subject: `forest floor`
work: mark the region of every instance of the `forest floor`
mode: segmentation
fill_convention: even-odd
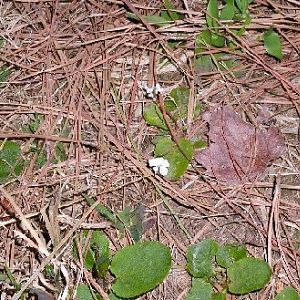
[[[253,1],[249,7],[250,21],[244,34],[237,36],[228,32],[230,28],[239,28],[240,22],[220,23],[220,31],[232,41],[220,47],[208,46],[202,54],[210,60],[209,64],[197,64],[196,36],[206,27],[207,1],[179,0],[171,1],[180,18],[161,25],[148,18],[134,19],[129,13],[139,16],[160,15],[167,10],[162,1],[147,1],[92,0],[84,1],[0,1],[1,46],[0,101],[0,196],[0,289],[1,299],[35,299],[75,299],[77,287],[84,282],[107,299],[114,278],[109,272],[104,279],[97,279],[84,267],[83,254],[86,246],[81,233],[83,229],[100,230],[108,238],[111,255],[134,241],[130,228],[140,230],[138,239],[159,241],[171,248],[173,268],[163,283],[138,299],[184,299],[191,286],[191,277],[185,269],[187,246],[206,239],[213,239],[220,244],[231,243],[246,245],[249,254],[267,261],[273,270],[271,281],[262,290],[243,296],[230,295],[227,299],[271,299],[287,285],[300,290],[300,79],[300,5],[298,1]],[[174,88],[185,87],[188,92],[187,102],[183,106],[185,114],[169,131],[174,142],[183,136],[190,140],[203,140],[210,146],[214,141],[212,129],[215,124],[216,139],[238,139],[232,145],[237,151],[243,142],[243,133],[232,137],[229,129],[251,131],[257,153],[262,161],[259,167],[250,164],[248,180],[241,180],[236,168],[223,171],[218,169],[222,151],[204,161],[201,150],[196,150],[183,176],[175,180],[154,173],[147,162],[155,156],[153,140],[161,130],[146,123],[143,113],[148,104],[158,103],[158,108]],[[90,208],[86,200],[87,196],[119,218],[124,209],[143,227],[133,227],[129,216],[122,232],[106,214]],[[272,26],[280,38],[283,55],[281,60],[266,53],[262,36]],[[235,123],[223,124],[227,109],[237,113]],[[3,148],[8,146],[9,160],[15,153],[15,165],[7,167]],[[42,298],[43,294],[27,295],[33,287],[39,291],[46,290],[49,298]],[[257,131],[264,132],[261,137],[267,144],[266,148],[259,148]],[[224,57],[233,63],[225,69],[217,62]],[[147,88],[160,84],[161,91],[152,95]],[[237,153],[226,154],[232,161]],[[78,254],[74,255],[73,246],[76,242]],[[221,117],[214,112],[218,108],[223,113]],[[171,120],[164,110],[162,116]]]

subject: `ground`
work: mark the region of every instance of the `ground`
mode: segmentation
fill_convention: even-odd
[[[8,141],[14,141],[21,149],[19,160],[23,163],[20,173],[1,178],[0,235],[0,299],[17,299],[21,293],[12,278],[19,284],[24,295],[33,287],[45,290],[56,299],[75,299],[76,287],[86,282],[106,300],[114,277],[109,273],[104,280],[96,279],[83,267],[82,255],[77,259],[72,250],[75,241],[82,254],[85,246],[79,238],[82,229],[99,229],[109,238],[111,254],[134,242],[128,229],[122,234],[110,220],[88,205],[84,196],[88,196],[116,213],[127,207],[139,209],[139,215],[144,224],[142,240],[158,240],[171,248],[172,256],[172,268],[166,280],[154,290],[143,295],[139,299],[184,299],[191,285],[191,278],[185,270],[187,246],[205,239],[215,239],[219,244],[230,243],[245,244],[249,253],[268,262],[273,270],[272,279],[263,290],[243,296],[231,296],[227,299],[272,299],[285,285],[300,289],[300,147],[299,118],[300,114],[299,5],[298,1],[253,1],[249,8],[251,20],[244,35],[231,37],[235,47],[207,47],[205,54],[226,53],[229,58],[236,61],[234,68],[229,70],[214,66],[210,69],[195,66],[195,36],[205,29],[206,1],[172,1],[176,10],[184,17],[160,27],[144,19],[139,21],[129,17],[128,12],[138,15],[159,15],[163,8],[162,1],[0,1],[0,21],[2,42],[0,62],[3,70],[9,69],[9,75],[1,78],[0,96],[1,148]],[[153,157],[153,139],[160,129],[146,124],[143,114],[145,106],[159,100],[146,96],[142,86],[150,87],[159,82],[163,90],[159,95],[164,99],[173,88],[185,86],[190,88],[186,123],[178,127],[189,139],[198,136],[208,142],[209,125],[203,118],[203,113],[226,106],[234,110],[245,122],[266,130],[273,126],[278,128],[285,144],[282,155],[269,163],[267,168],[253,180],[237,184],[229,184],[206,174],[205,168],[193,158],[187,171],[179,180],[173,181],[154,173],[148,165],[148,160]],[[261,35],[271,26],[276,28],[282,42],[283,58],[279,60],[266,53]],[[193,110],[197,104],[201,105],[201,113],[193,119]],[[55,276],[48,276],[44,269],[53,265]],[[179,42],[173,47],[168,41]]]

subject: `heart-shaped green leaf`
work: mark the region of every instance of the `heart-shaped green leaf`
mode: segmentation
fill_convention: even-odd
[[[127,246],[121,250],[113,257],[110,268],[112,273],[116,276],[116,280],[112,287],[113,292],[119,297],[126,298],[136,297],[154,288],[163,281],[168,274],[171,266],[171,255],[170,250],[167,246],[155,241],[146,241],[144,242],[139,242],[134,245]]]
[[[233,264],[227,269],[228,283],[228,289],[231,293],[236,294],[244,294],[252,292],[263,288],[270,279],[272,272],[270,267],[265,261],[255,258],[251,257],[247,257],[239,260]]]

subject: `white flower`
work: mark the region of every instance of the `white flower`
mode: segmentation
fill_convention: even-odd
[[[156,175],[157,173],[163,176],[166,176],[168,173],[168,169],[170,166],[170,165],[168,161],[162,157],[156,157],[158,158],[149,159],[148,162],[149,166],[152,168]]]
[[[153,99],[155,95],[160,94],[158,93],[163,93],[163,89],[158,82],[155,86],[149,87],[148,88],[147,84],[143,83],[143,85],[141,86],[143,90],[144,94],[147,98],[149,98]]]

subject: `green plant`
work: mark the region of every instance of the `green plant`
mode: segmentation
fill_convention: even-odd
[[[228,25],[234,24],[235,25],[239,24],[240,28],[236,30],[231,30],[232,35],[238,37],[242,36],[245,33],[247,25],[251,24],[251,18],[249,12],[249,6],[253,0],[226,0],[222,8],[220,8],[221,1],[215,0],[209,0],[207,5],[206,22],[206,27],[203,31],[196,35],[195,44],[195,67],[200,72],[208,72],[213,71],[216,67],[221,70],[231,70],[236,64],[235,60],[229,55],[221,51],[213,54],[205,54],[206,51],[212,47],[221,48],[228,46],[232,51],[236,51],[235,48],[232,37],[229,33],[223,30],[221,25],[225,22]],[[269,28],[263,35],[264,46],[268,54],[280,60],[283,58],[282,49],[280,38],[277,32],[275,32],[273,28]]]
[[[123,299],[134,298],[151,290],[163,281],[168,274],[171,267],[171,256],[170,249],[166,246],[159,242],[153,241],[147,241],[139,242],[134,245],[127,246],[116,253],[110,262],[108,247],[108,241],[100,232],[94,231],[91,240],[84,255],[84,267],[89,270],[98,270],[101,265],[103,266],[103,261],[105,261],[105,272],[109,269],[115,277],[115,281],[112,286],[112,289],[109,296],[110,299]],[[100,295],[94,291],[86,284],[78,285],[76,297],[80,299],[103,299]],[[94,277],[105,277],[105,273],[99,272],[94,272]],[[74,255],[77,257],[79,253],[78,249],[75,247]],[[88,232],[84,232],[85,239]],[[96,257],[103,258],[97,261]],[[86,240],[81,241],[86,243]]]
[[[208,300],[219,299],[226,299],[226,293],[241,295],[249,293],[263,288],[270,279],[271,275],[271,270],[268,264],[262,260],[251,257],[247,257],[247,252],[245,247],[240,245],[228,244],[221,246],[217,244],[214,240],[204,240],[197,244],[189,246],[187,250],[187,271],[193,276],[192,287],[187,295],[187,299],[204,299]],[[214,284],[216,283],[223,288],[221,292],[214,292]]]
[[[297,291],[297,290],[291,287],[286,287],[279,293],[278,293],[274,299],[275,300],[300,300],[300,295]]]
[[[183,86],[173,89],[166,98],[162,106],[158,103],[154,102],[145,106],[143,116],[147,124],[161,129],[152,141],[155,146],[154,153],[155,157],[160,157],[165,159],[168,163],[168,168],[167,177],[172,180],[178,180],[186,171],[193,156],[194,149],[201,147],[205,147],[206,145],[201,139],[191,140],[185,137],[186,128],[185,126],[187,118],[188,110],[189,96],[190,92],[189,88]],[[202,107],[197,103],[193,112],[193,118],[199,116]]]
[[[0,145],[0,184],[5,183],[11,179],[21,174],[24,166],[24,160],[22,157],[20,145],[16,142],[7,140],[7,141],[2,142]]]
[[[208,239],[188,247],[186,255],[187,261],[186,269],[192,277],[192,286],[186,297],[187,300],[225,300],[228,293],[242,295],[262,289],[268,282],[271,276],[271,269],[265,261],[252,257],[248,257],[245,246],[232,244],[219,245],[216,241]],[[93,232],[88,242],[88,231],[84,231],[82,237],[77,242],[87,246],[83,256],[84,267],[92,272],[95,278],[105,278],[108,269],[115,278],[108,296],[111,300],[120,299],[133,299],[148,292],[164,281],[170,270],[172,257],[168,247],[157,241],[140,241],[133,245],[127,246],[120,250],[110,259],[108,239],[98,231]],[[77,299],[103,299],[99,294],[86,284],[80,284],[77,289]],[[292,288],[286,288],[276,296],[274,300],[298,300],[297,291]],[[78,258],[79,252],[76,245],[74,255]]]

